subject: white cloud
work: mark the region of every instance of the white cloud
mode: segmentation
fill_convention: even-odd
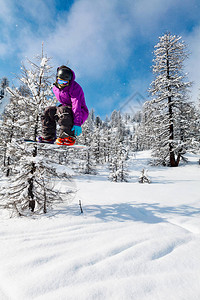
[[[92,77],[106,76],[107,69],[114,70],[118,65],[123,63],[124,59],[128,58],[130,54],[130,50],[128,45],[130,36],[132,35],[131,25],[121,17],[120,13],[117,9],[118,1],[96,0],[97,1],[83,0],[75,2],[75,3],[68,17],[66,15],[66,20],[62,20],[56,24],[54,33],[50,34],[47,40],[48,48],[48,53],[54,57],[59,57],[58,61],[68,61],[82,72]]]
[[[45,49],[49,56],[53,56],[55,64],[61,64],[69,62],[70,65],[76,69],[78,74],[94,78],[99,78],[106,77],[106,72],[116,70],[121,65],[125,65],[134,47],[134,44],[130,44],[130,40],[134,32],[134,27],[132,23],[132,19],[128,13],[129,9],[129,5],[132,5],[129,0],[122,2],[118,0],[111,1],[103,0],[81,0],[75,1],[70,12],[62,13],[61,18],[57,17],[53,18],[45,1],[40,9],[35,1],[33,6],[29,7],[27,2],[19,1],[19,4],[26,13],[28,15],[38,23],[40,30],[34,32],[27,21],[22,28],[19,23],[18,44],[21,50],[21,57],[27,56],[31,58],[35,54],[40,53],[42,40],[44,41]],[[54,25],[47,30],[44,24],[43,19],[50,24],[50,19],[54,19]],[[41,20],[38,14],[42,16]],[[52,3],[51,9],[54,7]]]
[[[5,56],[7,52],[7,44],[4,43],[0,43],[0,57],[3,56]]]
[[[0,0],[0,18],[1,22],[3,21],[6,25],[10,23],[12,23],[14,15],[13,17],[13,1],[11,0]]]
[[[134,51],[135,44],[133,40],[139,36],[152,41],[152,34],[160,30],[160,25],[165,19],[165,14],[171,9],[174,14],[176,8],[182,9],[187,8],[191,0],[185,0],[183,4],[181,0],[150,0],[134,0],[114,0],[110,1],[104,0],[76,0],[69,13],[62,13],[61,18],[56,18],[54,26],[46,34],[36,38],[32,33],[23,35],[24,55],[30,56],[40,51],[42,39],[44,40],[47,53],[54,58],[55,64],[61,64],[69,62],[70,66],[76,69],[80,76],[87,76],[94,79],[105,77],[107,72],[116,71],[121,65],[126,66],[127,62]],[[32,14],[34,16],[38,9],[36,4]],[[51,14],[46,12],[45,19],[50,19]],[[33,46],[30,40],[34,40]],[[46,6],[41,9],[44,11]]]
[[[162,23],[168,16],[167,14],[172,11],[178,15],[178,11],[184,10],[190,12],[189,8],[196,0],[122,0],[114,0],[110,1],[106,0],[76,0],[70,10],[56,15],[55,8],[56,4],[55,0],[42,1],[40,0],[31,1],[17,0],[0,0],[0,16],[6,26],[2,26],[1,30],[4,40],[0,40],[0,56],[9,56],[12,54],[24,60],[27,55],[30,59],[36,54],[41,53],[41,45],[44,40],[45,52],[53,58],[53,63],[55,67],[60,64],[67,63],[76,70],[79,77],[83,77],[106,80],[107,73],[118,72],[120,78],[120,66],[124,67],[128,67],[129,58],[134,54],[135,43],[139,42],[143,43],[147,41],[152,43],[152,50],[155,43],[153,35],[159,31]],[[198,79],[199,51],[198,41],[200,37],[199,31],[197,29],[188,39],[189,43],[192,48],[191,71],[194,80]],[[137,83],[137,90],[144,90],[142,85],[139,89]],[[148,80],[141,79],[143,83]]]

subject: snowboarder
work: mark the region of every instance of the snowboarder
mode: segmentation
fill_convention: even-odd
[[[51,106],[46,108],[42,117],[42,136],[37,137],[37,141],[43,143],[48,143],[52,144],[55,142],[59,145],[72,145],[75,143],[76,137],[80,135],[82,131],[81,125],[87,120],[89,113],[88,109],[86,105],[83,91],[81,87],[75,80],[75,75],[74,71],[67,67],[63,65],[57,68],[56,81],[54,84],[53,91],[57,99],[61,103],[57,106]],[[56,122],[58,122],[60,129],[60,133],[58,138],[56,138]]]

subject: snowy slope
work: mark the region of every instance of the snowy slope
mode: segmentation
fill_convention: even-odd
[[[67,207],[57,208],[53,214],[34,219],[21,218],[17,219],[7,219],[1,211],[0,228],[0,237],[1,241],[0,252],[0,299],[19,300],[38,299],[60,299],[115,299],[126,300],[130,299],[139,300],[195,300],[200,299],[200,199],[199,193],[200,167],[197,163],[198,158],[191,154],[188,156],[191,163],[175,168],[150,167],[148,173],[152,180],[152,184],[141,184],[137,182],[141,169],[146,166],[148,153],[140,152],[132,162],[130,183],[112,183],[107,181],[107,170],[101,170],[98,176],[75,177],[75,181],[79,191],[73,203]],[[80,215],[78,204],[80,198],[82,201],[84,213]]]

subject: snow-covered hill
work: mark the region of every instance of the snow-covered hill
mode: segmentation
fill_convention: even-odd
[[[123,300],[196,300],[200,299],[200,192],[199,184],[200,178],[200,167],[197,162],[199,158],[188,153],[189,163],[176,168],[148,167],[152,184],[139,184],[138,179],[140,172],[147,164],[148,152],[140,152],[133,158],[131,167],[131,177],[129,183],[112,183],[107,180],[108,174],[103,168],[97,176],[78,176],[74,179],[78,188],[78,192],[73,202],[68,206],[63,205],[55,209],[53,213],[37,218],[23,218],[9,219],[5,217],[4,213],[0,212],[0,237],[1,241],[0,252],[0,300],[21,300],[38,299],[59,300],[63,299],[90,300],[106,299]],[[78,203],[81,199],[84,213],[80,214]]]

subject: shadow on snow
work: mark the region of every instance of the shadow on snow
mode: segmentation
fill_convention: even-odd
[[[191,217],[195,215],[200,215],[200,209],[194,207],[186,205],[181,205],[177,207],[168,206],[164,207],[160,207],[159,203],[152,204],[144,203],[137,204],[125,203],[119,203],[121,204],[101,205],[83,205],[83,216],[88,217],[94,217],[104,222],[110,222],[114,221],[123,222],[129,221],[138,222],[142,222],[152,224],[166,222],[169,215],[173,214],[174,215]],[[63,216],[79,216],[80,212],[79,208],[77,203],[77,205],[73,205],[60,209],[55,209],[46,215],[50,217],[62,215]]]
[[[155,214],[150,210],[145,209],[142,205],[140,206],[136,205],[132,205],[128,203],[120,203],[122,204],[102,205],[88,205],[83,208],[86,215],[91,215],[105,222],[114,221],[124,222],[125,221],[139,221],[147,223],[151,223],[151,224],[163,222],[164,221],[162,218],[155,216]]]

